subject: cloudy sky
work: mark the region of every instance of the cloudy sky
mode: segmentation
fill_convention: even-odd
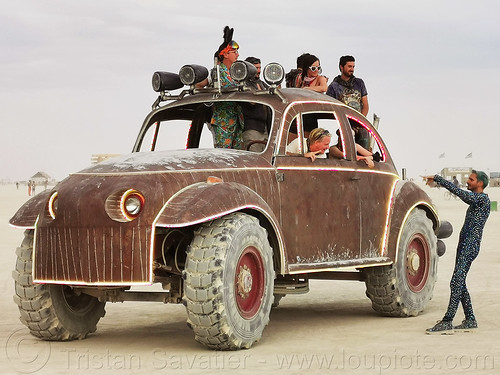
[[[3,141],[1,149],[0,180],[24,180],[41,170],[58,179],[87,166],[94,153],[125,153],[131,151],[137,133],[156,96],[151,87],[151,74],[157,70],[176,71],[187,62],[211,66],[213,54],[221,42],[223,26],[229,25],[235,29],[234,38],[240,45],[240,57],[260,56],[264,63],[275,61],[282,63],[287,71],[294,66],[296,57],[305,51],[320,57],[324,74],[332,80],[338,73],[338,57],[348,53],[356,57],[356,75],[364,79],[369,93],[370,119],[376,114],[381,117],[380,131],[400,169],[406,167],[409,176],[436,172],[445,166],[454,167],[471,166],[491,172],[500,170],[500,122],[497,115],[500,86],[500,2],[496,0],[389,0],[313,1],[273,0],[236,1],[118,0],[0,0],[0,121]]]

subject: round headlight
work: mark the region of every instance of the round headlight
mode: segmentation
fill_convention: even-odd
[[[285,72],[284,73],[284,69],[280,64],[276,63],[271,63],[267,65],[266,65],[263,71],[264,80],[270,85],[278,85],[283,81]]]
[[[190,86],[202,81],[208,76],[208,69],[203,66],[192,64],[190,65],[186,65],[181,68],[179,72],[179,76],[181,81],[184,85],[188,85]]]
[[[123,190],[118,190],[107,197],[105,204],[105,210],[111,219],[120,222],[128,222],[134,220],[141,214],[144,209],[145,203],[145,198],[143,194],[134,189]]]
[[[57,201],[58,194],[59,193],[55,192],[50,196],[48,203],[48,212],[52,219],[55,219],[56,217],[57,210],[58,204],[58,199]]]
[[[142,207],[142,203],[141,199],[137,196],[130,196],[132,197],[128,197],[125,203],[125,209],[129,215],[134,216],[135,216],[140,212]]]
[[[142,211],[144,206],[145,200],[142,194],[135,190],[132,189],[125,192],[122,197],[121,202],[121,210],[124,217],[128,220],[132,220],[136,218]]]
[[[242,61],[238,60],[231,65],[230,70],[230,75],[232,79],[238,82],[244,81],[246,79],[255,77],[257,73],[256,67],[252,64],[246,61]]]

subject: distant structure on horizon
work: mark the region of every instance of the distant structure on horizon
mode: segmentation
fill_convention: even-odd
[[[454,180],[453,179],[453,176],[457,176],[456,177],[462,187],[466,182],[469,176],[472,171],[472,167],[447,167],[442,169],[440,175],[450,181]]]
[[[463,187],[465,186],[468,178],[473,169],[472,167],[446,167],[441,170],[440,175],[450,181],[452,181],[454,175]],[[500,172],[490,172],[484,171],[489,174],[490,180],[489,187],[495,187],[500,186]]]
[[[53,185],[57,182],[50,175],[45,172],[41,171],[37,172],[37,173],[30,177],[29,181],[33,183],[37,186],[42,186]]]
[[[489,178],[490,176],[490,186],[500,187],[500,172],[491,172]]]

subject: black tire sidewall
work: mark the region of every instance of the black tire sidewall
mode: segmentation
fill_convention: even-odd
[[[105,302],[101,302],[95,297],[83,294],[77,297],[81,299],[79,308],[71,307],[66,299],[64,289],[69,287],[62,285],[55,285],[53,284],[48,286],[49,290],[49,294],[52,304],[53,310],[61,325],[68,331],[73,334],[88,333],[94,332],[97,324],[100,319],[105,313]]]
[[[235,233],[226,251],[223,273],[223,302],[227,316],[227,321],[235,335],[243,341],[254,341],[261,337],[263,329],[267,325],[272,304],[274,300],[273,292],[274,286],[274,274],[272,258],[272,251],[269,244],[265,230],[255,222],[245,220],[245,222]],[[237,270],[236,269],[238,262],[245,249],[251,246],[258,250],[264,266],[264,276],[265,280],[264,291],[261,304],[256,314],[249,319],[242,318],[236,301],[235,278]]]
[[[16,294],[18,307],[21,313],[21,321],[28,326],[32,335],[48,340],[67,340],[82,339],[96,330],[96,326],[101,317],[105,316],[105,302],[101,302],[95,297],[83,294],[77,297],[79,308],[71,308],[64,294],[64,288],[71,288],[67,286],[54,284],[33,284],[32,279],[32,270],[31,266],[33,254],[34,230],[27,230],[23,241],[17,252],[16,270],[19,280],[29,280],[21,282],[15,279],[16,293],[18,288],[20,293]]]
[[[406,315],[415,316],[422,311],[432,297],[434,287],[437,277],[437,265],[438,261],[437,248],[437,239],[432,227],[432,223],[421,209],[414,209],[409,215],[402,229],[398,249],[397,261],[395,267],[396,289],[401,300],[400,302],[405,308]],[[429,267],[425,284],[420,291],[414,292],[409,286],[406,273],[408,247],[413,236],[419,234],[421,234],[425,240],[429,251],[428,257]]]

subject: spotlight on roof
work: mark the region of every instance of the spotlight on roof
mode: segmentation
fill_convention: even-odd
[[[263,71],[263,75],[264,79],[269,85],[273,86],[277,86],[283,81],[284,77],[285,74],[284,69],[280,64],[276,63],[269,63],[264,67]]]
[[[185,85],[191,86],[196,84],[202,81],[208,77],[208,70],[206,67],[199,65],[192,64],[190,65],[185,65],[180,69],[179,73],[180,81]]]
[[[232,79],[238,82],[242,82],[249,78],[253,78],[257,74],[257,70],[255,66],[249,62],[245,61],[238,60],[233,63],[230,68],[230,75]]]
[[[154,92],[170,91],[182,88],[185,85],[181,81],[179,75],[175,73],[158,71],[153,74],[152,80],[152,84]]]

